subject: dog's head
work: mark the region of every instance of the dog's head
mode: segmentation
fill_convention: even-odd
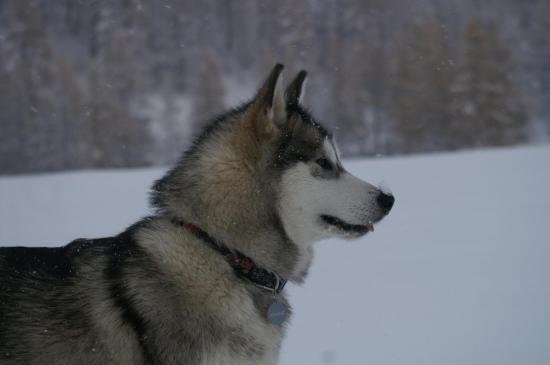
[[[301,71],[284,91],[282,84],[282,65],[276,65],[258,93],[254,102],[259,110],[255,121],[259,140],[270,145],[271,153],[265,153],[273,158],[266,165],[277,172],[273,175],[278,176],[278,213],[287,233],[294,242],[305,243],[333,236],[345,238],[354,238],[359,237],[373,230],[373,225],[390,212],[395,198],[344,170],[333,136],[306,111],[302,105],[306,75],[306,71]]]
[[[333,236],[352,238],[361,236],[372,230],[373,224],[389,213],[394,201],[394,197],[349,174],[343,167],[332,135],[302,107],[306,72],[301,70],[285,91],[281,75],[284,66],[276,65],[262,86],[251,101],[219,118],[209,126],[177,166],[155,185],[152,198],[155,205],[170,214],[182,217],[199,224],[218,237],[232,236],[251,237],[258,232],[282,225],[287,236],[298,245],[306,245],[317,240]]]

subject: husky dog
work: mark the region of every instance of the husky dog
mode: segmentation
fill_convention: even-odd
[[[183,156],[179,163],[154,185],[151,198],[156,214],[137,223],[116,237],[77,240],[60,248],[0,248],[0,364],[225,364],[276,364],[290,309],[283,290],[286,280],[299,283],[304,280],[312,259],[314,242],[329,237],[356,238],[364,235],[391,210],[394,200],[392,196],[353,176],[344,169],[331,134],[301,106],[306,71],[301,71],[284,91],[281,78],[282,66],[277,64],[253,99],[242,106],[216,119]]]

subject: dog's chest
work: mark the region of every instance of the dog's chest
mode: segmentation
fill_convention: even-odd
[[[277,363],[280,346],[284,332],[284,325],[271,324],[266,318],[266,314],[268,307],[275,299],[269,295],[263,295],[253,296],[248,293],[242,293],[238,297],[234,297],[225,308],[227,312],[225,318],[228,331],[223,341],[213,348],[204,358],[203,365],[217,365],[250,364],[273,365]],[[282,297],[276,299],[286,304],[286,300]]]
[[[170,224],[142,234],[138,237],[140,243],[149,251],[163,271],[163,282],[169,283],[165,290],[156,285],[152,291],[161,291],[163,295],[156,295],[155,303],[162,298],[164,305],[161,310],[155,309],[155,313],[162,318],[161,322],[169,325],[162,335],[170,345],[163,352],[176,354],[180,353],[182,358],[197,359],[200,365],[233,364],[276,364],[286,323],[280,324],[270,323],[267,318],[268,307],[275,301],[279,301],[289,306],[282,293],[275,298],[271,293],[253,286],[244,278],[237,277],[235,271],[213,250],[202,242],[189,235],[183,235]],[[187,343],[189,355],[181,352],[175,344]]]

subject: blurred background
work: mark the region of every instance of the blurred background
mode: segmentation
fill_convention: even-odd
[[[550,137],[550,0],[395,0],[260,1],[252,0],[227,1],[59,0],[0,0],[0,175],[72,169],[164,165],[174,161],[211,116],[248,99],[276,61],[285,63],[287,80],[302,67],[310,72],[306,102],[320,121],[334,129],[344,156],[390,155],[545,142]]]

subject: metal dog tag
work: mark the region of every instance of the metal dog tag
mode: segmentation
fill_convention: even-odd
[[[273,324],[277,325],[281,325],[286,319],[288,315],[288,307],[284,304],[280,302],[275,301],[269,305],[267,312],[267,317],[269,321]]]

